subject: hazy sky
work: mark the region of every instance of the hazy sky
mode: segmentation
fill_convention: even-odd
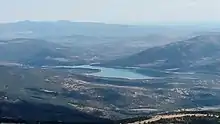
[[[137,23],[160,22],[187,22],[191,21],[196,22],[216,21],[220,21],[220,0],[0,0],[0,22],[4,22],[24,20],[48,20],[46,21],[55,20],[61,20],[84,21],[90,21],[110,23]]]

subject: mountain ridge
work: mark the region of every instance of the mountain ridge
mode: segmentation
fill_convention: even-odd
[[[191,38],[187,40],[175,42],[160,46],[153,47],[128,57],[111,61],[100,65],[105,66],[121,66],[126,67],[128,66],[152,68],[164,69],[177,68],[189,68],[190,66],[191,65],[197,61],[201,60],[205,61],[206,58],[212,58],[217,59],[220,55],[220,37],[219,33],[214,35],[202,35]]]

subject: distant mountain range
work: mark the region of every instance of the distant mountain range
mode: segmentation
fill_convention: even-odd
[[[144,36],[144,34],[148,33],[153,31],[153,29],[150,30],[140,26],[129,26],[125,25],[109,24],[100,23],[82,22],[59,21],[55,22],[41,22],[25,21],[21,21],[21,22],[2,24],[0,24],[0,32],[2,36],[13,37],[21,37],[19,36],[28,37],[40,37],[63,36],[68,36],[74,34],[82,35],[95,36],[120,36],[118,37],[133,35],[140,36]]]
[[[153,47],[136,54],[131,56],[120,59],[119,59],[102,64],[102,65],[107,66],[121,66],[125,67],[127,66],[134,67],[132,66],[139,67],[147,68],[164,69],[172,69],[177,68],[181,70],[192,69],[198,69],[196,70],[205,69],[219,69],[218,65],[220,61],[220,34],[213,33],[213,34],[202,35],[191,38],[187,40],[176,42],[161,46]]]
[[[83,22],[75,22],[67,21],[63,21],[45,22],[41,21],[37,22],[38,21],[21,21],[13,23],[1,23],[0,26],[0,31],[1,35],[0,38],[15,38],[19,37],[32,38],[48,38],[56,36],[56,37],[65,36],[70,36],[74,34],[79,35],[93,36],[118,37],[125,37],[136,36],[140,37],[141,36],[145,36],[149,34],[156,34],[173,35],[173,36],[177,35],[181,36],[192,33],[192,32],[196,32],[211,31],[209,30],[213,28],[207,27],[196,26],[188,25],[190,26],[182,25],[144,25],[146,26],[140,25],[130,25],[108,24],[101,23]]]
[[[196,69],[207,68],[207,62],[210,68],[216,69],[215,63],[218,63],[218,59],[219,43],[215,42],[219,40],[219,34],[207,33],[214,30],[213,27],[171,25],[158,25],[160,26],[150,25],[146,26],[130,25],[107,24],[101,23],[79,22],[61,21],[47,22],[21,21],[20,22],[0,24],[0,61],[9,61],[35,65],[60,65],[71,64],[80,64],[103,63],[102,65],[109,66],[134,66],[150,68],[167,69],[177,68],[186,69],[191,68]]]

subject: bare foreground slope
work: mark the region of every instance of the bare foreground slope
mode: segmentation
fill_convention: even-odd
[[[139,124],[150,123],[158,121],[162,119],[170,119],[184,117],[188,117],[186,116],[191,117],[193,116],[198,117],[205,117],[209,115],[206,114],[177,114],[173,115],[159,115],[143,121],[141,121],[130,123],[128,124]]]
[[[219,114],[218,112],[204,111],[181,111],[183,112],[178,112],[162,114],[154,115],[146,117],[133,118],[121,121],[120,123],[127,124],[171,124],[169,123],[176,124],[211,124],[209,123],[215,124],[219,124],[220,120],[219,119]]]

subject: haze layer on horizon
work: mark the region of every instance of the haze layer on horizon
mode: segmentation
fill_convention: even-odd
[[[220,0],[0,0],[0,22],[10,22],[26,20],[45,21],[66,20],[82,22],[100,22],[107,23],[130,24],[136,24],[157,23],[161,23],[174,22],[178,23],[191,22],[220,22]]]

